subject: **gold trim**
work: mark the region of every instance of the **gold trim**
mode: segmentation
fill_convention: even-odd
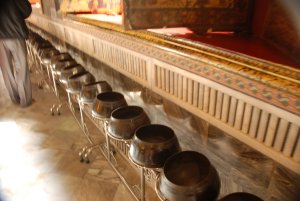
[[[124,30],[122,26],[115,24],[107,22],[103,22],[91,19],[83,18],[68,14],[67,17],[73,20],[92,25],[102,28],[120,32],[124,34],[137,37],[154,43],[159,45],[163,45],[169,47],[178,47],[174,49],[180,51],[189,50],[193,52],[197,52],[206,55],[220,59],[229,61],[236,64],[244,66],[248,68],[268,74],[277,76],[281,78],[289,80],[300,84],[300,80],[283,74],[288,74],[286,73],[278,73],[269,71],[264,69],[264,67],[269,68],[272,66],[272,68],[277,68],[281,70],[290,71],[293,73],[300,73],[300,70],[290,66],[284,65],[253,57],[246,55],[242,55],[236,52],[232,52],[229,50],[225,50],[215,47],[211,47],[205,44],[197,43],[187,40],[159,34],[143,30]],[[243,62],[254,62],[258,64],[263,65],[262,67],[256,67]],[[241,60],[241,62],[234,59],[230,59],[232,56]]]

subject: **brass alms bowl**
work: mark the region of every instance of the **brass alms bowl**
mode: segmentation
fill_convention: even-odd
[[[115,109],[114,111],[113,111],[109,120],[108,129],[108,133],[114,138],[120,139],[127,140],[132,138],[136,130],[137,129],[142,126],[150,124],[150,119],[142,108],[138,106],[126,106]]]
[[[105,81],[96,81],[98,82],[93,82],[82,86],[82,89],[80,93],[80,98],[79,98],[82,103],[87,104],[93,104],[94,101],[97,95],[97,94],[105,92],[111,92],[112,90],[111,86]]]
[[[112,111],[120,107],[127,106],[127,103],[122,93],[115,92],[111,91],[113,92],[108,92],[100,93],[97,95],[95,100],[93,104],[92,114],[95,118],[99,118],[104,119],[110,118]]]
[[[129,152],[129,156],[132,161],[136,164],[143,167],[152,168],[161,168],[164,164],[167,159],[172,155],[180,151],[180,148],[178,140],[173,130],[166,126],[158,124],[150,124],[148,125],[142,126],[137,129],[133,138],[132,139]]]

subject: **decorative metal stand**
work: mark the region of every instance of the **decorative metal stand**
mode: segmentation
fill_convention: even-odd
[[[142,200],[138,194],[140,194],[140,189],[136,186],[130,186],[126,180],[118,169],[118,164],[116,159],[114,156],[115,150],[111,145],[110,138],[109,134],[107,130],[108,120],[107,118],[102,118],[91,112],[91,110],[87,111],[90,105],[83,104],[81,101],[78,101],[80,108],[80,113],[81,117],[80,125],[90,144],[91,145],[83,147],[79,154],[81,161],[90,162],[88,156],[92,151],[92,150],[96,148],[100,148],[100,150],[103,155],[121,180],[122,182],[136,200],[138,201]],[[104,143],[94,144],[92,140],[89,135],[88,129],[85,122],[84,115],[85,113],[90,119],[103,134],[105,134],[106,139]],[[128,146],[130,141],[115,139],[117,138],[112,139],[120,142],[121,150],[127,154]],[[71,94],[68,94],[69,100],[70,109],[74,112],[74,108],[72,105]]]
[[[68,105],[70,110],[81,129],[82,130],[90,145],[87,145],[83,147],[82,148],[79,152],[78,154],[80,158],[80,162],[90,163],[90,159],[89,157],[93,150],[93,149],[98,148],[100,144],[95,144],[91,138],[90,135],[89,131],[84,119],[84,110],[85,104],[80,100],[79,96],[79,92],[75,92],[69,89],[66,89],[68,98]],[[74,100],[78,103],[80,114],[80,121],[78,121],[77,117],[76,117],[74,105],[72,100]]]
[[[146,178],[149,182],[152,179],[156,179],[158,174],[159,170],[158,168],[149,168],[142,166],[139,164],[137,164],[131,157],[129,153],[128,156],[128,157],[131,162],[135,165],[140,168],[140,193],[141,201],[145,201],[145,180]]]
[[[167,200],[159,190],[159,185],[158,187],[160,179],[160,174],[158,174],[156,178],[155,189],[155,191],[158,197],[161,201],[168,201],[168,198]]]
[[[109,162],[113,161],[111,160],[112,158],[115,162],[115,165],[117,165],[116,159],[114,157],[114,151],[111,151],[110,143],[110,139],[107,136],[106,132],[107,128],[108,120],[107,118],[104,118],[94,115],[93,114],[93,118],[99,120],[97,121],[100,128],[101,128],[102,132],[103,133],[105,134],[106,142],[104,145],[105,146],[101,146],[102,150],[106,156]]]
[[[152,174],[149,170],[143,167],[140,168],[140,185],[135,185],[131,186],[121,173],[119,169],[117,160],[114,155],[115,151],[115,147],[111,145],[111,140],[115,145],[123,156],[127,158],[128,157],[129,147],[131,140],[124,140],[115,138],[109,134],[107,127],[108,125],[108,118],[100,118],[92,113],[91,109],[91,105],[86,104],[79,99],[79,94],[60,85],[57,75],[51,67],[50,64],[45,66],[47,71],[46,73],[36,54],[33,50],[29,48],[30,52],[31,61],[37,66],[38,73],[42,76],[42,80],[39,87],[43,88],[43,84],[47,84],[52,90],[59,101],[59,104],[54,104],[50,110],[52,115],[56,113],[60,116],[60,109],[63,105],[61,101],[59,92],[58,87],[60,86],[66,89],[67,95],[67,103],[66,103],[75,119],[82,130],[85,136],[89,143],[90,144],[85,146],[78,152],[81,162],[90,163],[90,155],[94,149],[98,148],[106,159],[112,168],[116,173],[124,185],[129,191],[136,201],[145,201],[145,179],[150,178]],[[91,137],[86,121],[85,116],[89,118],[94,125],[105,135],[105,142],[94,143]],[[74,106],[74,102],[78,102],[80,114],[80,119],[79,119]]]
[[[66,89],[67,94],[68,98],[68,105],[73,115],[75,115],[75,111],[72,101],[72,97],[70,96],[74,95],[76,97],[80,94],[76,93],[75,94],[72,90],[68,89]],[[79,125],[81,126],[81,122]],[[74,98],[77,99],[78,99],[78,98]]]
[[[51,66],[49,65],[51,64],[47,65],[47,69],[48,75],[50,79],[50,81],[52,77],[53,90],[55,94],[58,99],[59,103],[57,104],[53,104],[53,105],[50,110],[52,115],[54,115],[54,111],[56,110],[57,114],[60,115],[61,113],[60,114],[60,109],[62,106],[61,100],[60,99],[60,95],[57,88],[56,78],[55,73]],[[50,74],[49,72],[50,70]]]
[[[84,133],[88,139],[91,145],[83,147],[79,154],[81,161],[90,162],[88,155],[96,148],[100,148],[101,152],[123,183],[132,195],[137,201],[146,201],[145,194],[145,180],[149,181],[152,179],[156,179],[158,170],[156,169],[152,169],[143,167],[133,162],[129,157],[129,161],[131,161],[138,167],[140,168],[140,184],[131,186],[126,180],[118,168],[118,164],[114,154],[115,153],[114,146],[111,146],[111,140],[113,140],[115,145],[116,145],[125,158],[129,156],[129,148],[131,140],[121,139],[115,137],[109,133],[108,128],[109,119],[100,117],[96,114],[92,112],[91,105],[87,104],[83,104],[80,100],[78,101],[80,108],[80,124]],[[84,116],[87,116],[94,124],[105,136],[105,143],[94,144],[92,140],[89,135],[88,129],[86,125]],[[69,104],[72,103],[71,99],[71,95],[69,93]],[[74,109],[71,105],[70,109],[74,111]]]
[[[131,187],[128,185],[126,181],[125,180],[127,188],[129,188],[130,192],[133,194],[136,199],[141,201],[145,201],[145,177],[143,176],[141,176],[141,185],[140,189],[138,185],[135,185]],[[131,139],[127,140],[128,139],[123,139],[117,138],[110,134],[107,128],[107,124],[105,127],[105,131],[106,135],[107,143],[110,143],[110,139],[112,139],[116,141],[121,143],[121,144],[125,145],[125,149],[123,150],[127,156],[128,152],[128,149],[131,142]],[[144,168],[141,168],[141,175],[144,175]],[[141,196],[138,196],[139,195]]]

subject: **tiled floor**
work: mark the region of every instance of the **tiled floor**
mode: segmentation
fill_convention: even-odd
[[[93,156],[93,160],[91,164],[80,163],[78,153],[81,147],[87,143],[86,139],[70,111],[65,107],[61,108],[62,115],[58,116],[50,116],[49,109],[56,100],[55,96],[50,89],[46,87],[42,90],[38,88],[37,80],[38,76],[32,72],[31,77],[33,85],[33,97],[35,101],[29,108],[21,108],[11,103],[3,83],[1,71],[0,72],[0,201],[111,201],[129,201],[134,200],[132,196],[107,162],[101,153],[94,152]]]

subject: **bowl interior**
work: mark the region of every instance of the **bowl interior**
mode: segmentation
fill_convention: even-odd
[[[82,71],[84,72],[80,72],[76,74],[69,77],[69,80],[74,80],[86,74],[88,74],[88,72],[86,71]]]
[[[54,59],[56,59],[60,60],[69,58],[70,60],[71,56],[67,53],[60,53],[60,54],[54,57]]]
[[[115,92],[103,92],[105,93],[101,93],[97,95],[97,100],[104,102],[114,102],[119,101],[124,99],[124,96],[122,94]]]
[[[89,87],[98,85],[102,84],[106,84],[106,81],[96,81],[98,82],[89,83],[83,86],[85,87]]]
[[[160,125],[150,124],[152,125],[148,125],[140,127],[136,132],[136,137],[142,141],[148,143],[163,143],[168,141],[174,138],[175,136],[174,131],[170,128],[166,126]]]
[[[219,201],[263,201],[263,200],[252,194],[243,192],[236,192],[238,193],[233,193],[229,195],[226,196]]]
[[[72,65],[65,67],[62,69],[62,72],[66,72],[70,70],[72,70],[76,68],[81,68],[81,66],[77,64],[72,64]]]
[[[127,106],[125,107],[119,108],[112,112],[112,114],[111,114],[113,118],[118,119],[128,119],[136,117],[141,114],[143,113],[143,109],[137,106]]]
[[[68,58],[59,58],[55,61],[53,62],[59,63],[63,63],[69,61],[74,61],[72,59]]]
[[[164,168],[164,173],[166,178],[172,183],[181,186],[193,186],[198,184],[202,182],[207,176],[209,174],[210,164],[209,160],[203,155],[197,152],[191,151],[184,151],[176,154],[170,157],[166,162]]]

